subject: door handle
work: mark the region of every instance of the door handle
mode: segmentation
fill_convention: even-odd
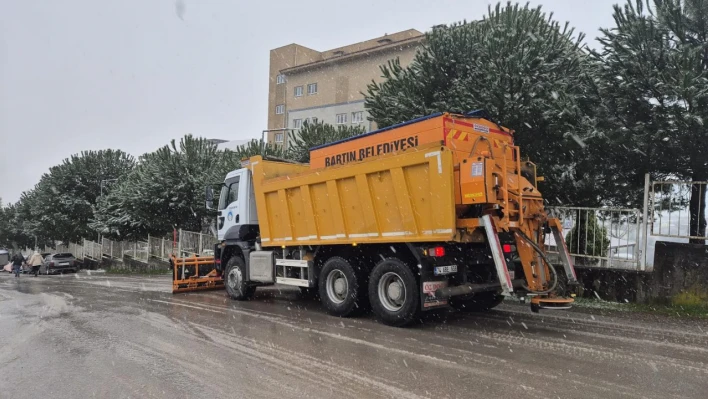
[[[240,223],[239,222],[239,218],[240,220],[239,216],[241,215],[237,214],[235,220],[236,224]]]

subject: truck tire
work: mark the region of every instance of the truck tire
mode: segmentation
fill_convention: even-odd
[[[417,318],[420,310],[419,284],[411,269],[403,262],[395,258],[388,258],[378,263],[373,270],[369,278],[369,297],[373,311],[383,323],[392,326],[401,327],[409,324]]]
[[[460,311],[467,312],[485,312],[497,306],[503,302],[504,296],[495,292],[482,292],[474,295],[473,297],[469,298],[455,300],[454,298],[450,300],[450,305]]]
[[[365,284],[363,282],[362,273],[358,273],[356,269],[352,266],[350,262],[340,257],[333,257],[326,261],[320,272],[319,281],[319,294],[321,303],[330,315],[345,317],[360,313],[368,307]]]
[[[245,265],[244,260],[238,256],[234,256],[229,259],[226,268],[225,277],[225,287],[228,295],[235,300],[248,300],[253,296],[256,287],[249,285],[246,280]]]

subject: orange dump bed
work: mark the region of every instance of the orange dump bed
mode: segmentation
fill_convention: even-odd
[[[344,140],[313,148],[310,152],[310,169],[318,169],[362,161],[366,159],[400,151],[426,144],[438,142],[448,147],[453,151],[455,164],[468,157],[476,143],[477,149],[485,149],[491,152],[494,157],[505,155],[502,143],[513,144],[513,131],[497,124],[486,118],[486,115],[479,113],[471,113],[464,115],[445,113],[439,113],[420,118]],[[508,149],[507,157],[511,161],[514,155],[512,150]]]

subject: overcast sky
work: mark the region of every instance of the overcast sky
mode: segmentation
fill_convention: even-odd
[[[136,156],[153,150],[187,133],[231,140],[259,137],[266,124],[269,49],[295,42],[317,50],[324,50],[411,28],[425,31],[435,24],[478,19],[487,11],[488,0],[376,0],[354,1],[318,0],[272,1],[199,0],[0,0],[0,149],[0,197],[4,203],[17,201],[21,192],[32,188],[47,169],[74,153],[90,149],[119,148]],[[597,28],[612,25],[612,4],[622,0],[547,0],[530,2],[543,5],[545,11],[553,11],[558,21],[568,21],[592,41],[597,35]]]

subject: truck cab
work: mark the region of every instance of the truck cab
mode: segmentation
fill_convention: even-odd
[[[230,243],[241,241],[254,240],[258,233],[258,217],[255,204],[252,176],[250,170],[242,168],[228,173],[221,188],[217,210],[217,229],[218,241]]]

